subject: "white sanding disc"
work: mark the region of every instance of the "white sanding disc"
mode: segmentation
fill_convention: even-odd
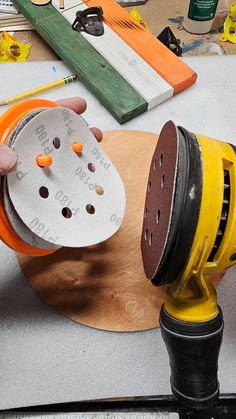
[[[46,241],[57,245],[71,247],[81,247],[96,244],[109,238],[118,230],[123,220],[125,209],[125,191],[123,183],[117,171],[96,140],[84,120],[72,111],[66,108],[54,108],[42,112],[29,121],[20,132],[11,145],[18,155],[18,161],[17,170],[7,175],[8,189],[11,201],[16,211],[27,227],[38,236]],[[36,162],[36,157],[41,154],[50,154],[53,160],[52,166],[43,168],[39,167]],[[72,148],[73,142],[79,142],[84,145],[82,153],[75,153]]]
[[[6,178],[4,178],[2,186],[3,190],[3,202],[5,211],[7,215],[9,221],[13,229],[18,236],[26,243],[34,247],[47,250],[48,249],[56,249],[59,247],[54,244],[46,241],[31,231],[23,222],[15,210],[10,199],[8,191]]]
[[[46,241],[31,231],[23,222],[15,210],[13,205],[10,199],[8,190],[6,177],[3,177],[2,187],[3,191],[3,200],[4,208],[11,226],[17,235],[19,237],[26,243],[32,246],[37,248],[47,250],[45,249],[55,250],[60,247]],[[7,144],[11,149],[20,132],[27,123],[33,118],[40,113],[46,110],[48,108],[40,108],[31,112],[24,117],[11,132],[7,140]]]

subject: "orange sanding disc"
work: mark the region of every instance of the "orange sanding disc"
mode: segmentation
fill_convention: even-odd
[[[8,140],[11,133],[18,125],[27,115],[41,108],[52,108],[59,107],[60,105],[50,101],[43,99],[32,99],[27,101],[21,102],[13,106],[6,111],[0,118],[0,140],[2,144],[6,144]],[[1,226],[0,233],[0,239],[6,244],[14,250],[28,255],[36,256],[40,256],[51,253],[53,250],[48,249],[46,250],[36,248],[26,243],[17,235],[8,219],[4,206],[3,187],[3,183],[0,187],[0,222]]]

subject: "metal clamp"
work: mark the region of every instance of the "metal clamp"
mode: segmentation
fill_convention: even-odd
[[[104,34],[103,15],[103,11],[101,7],[90,7],[85,10],[76,12],[76,18],[72,25],[72,28],[77,31],[81,32],[83,31],[94,36],[100,36]]]

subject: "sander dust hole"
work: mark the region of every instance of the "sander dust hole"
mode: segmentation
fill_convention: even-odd
[[[148,236],[148,229],[145,230],[144,239],[147,240]]]
[[[151,181],[149,181],[148,186],[148,192],[152,191],[151,190]]]
[[[161,154],[159,160],[159,165],[162,166],[163,162],[163,154]]]
[[[160,220],[160,208],[157,212],[156,217],[156,223],[158,224]]]
[[[61,145],[61,142],[59,138],[57,137],[56,136],[53,140],[53,145],[55,149],[59,149]]]
[[[44,186],[43,186],[41,187],[40,187],[39,191],[39,195],[44,199],[48,198],[49,194],[48,188]]]
[[[145,208],[144,216],[145,220],[147,218],[148,210],[149,209]]]
[[[96,168],[94,164],[92,163],[88,163],[88,166],[87,166],[90,172],[95,172],[96,170]]]
[[[155,158],[153,165],[153,170],[155,171],[156,170],[156,166],[157,162]]]
[[[68,219],[72,217],[72,211],[69,209],[71,208],[65,207],[62,209],[62,215],[66,218]]]
[[[86,210],[90,215],[91,213],[91,215],[95,213],[95,207],[91,204],[87,204],[86,206]]]
[[[103,195],[104,194],[104,190],[102,186],[97,185],[95,189],[95,192],[99,195]]]
[[[161,178],[161,187],[163,190],[164,186],[165,180],[165,175],[163,174]]]
[[[152,245],[153,235],[153,233],[151,233],[149,237],[149,241],[148,242],[150,247]]]

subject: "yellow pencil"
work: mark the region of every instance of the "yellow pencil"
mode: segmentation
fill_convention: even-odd
[[[63,78],[57,81],[38,87],[33,89],[11,97],[4,100],[0,102],[0,106],[7,105],[12,103],[34,95],[48,90],[53,88],[67,84],[72,82],[76,80],[78,78],[74,75],[70,75]]]

